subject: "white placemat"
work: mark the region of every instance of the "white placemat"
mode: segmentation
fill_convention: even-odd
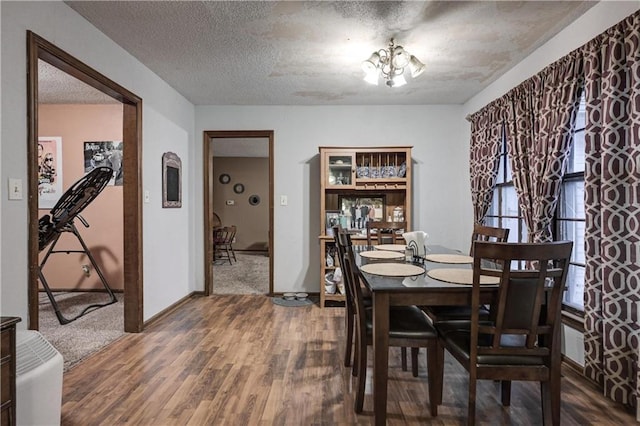
[[[402,263],[370,263],[372,264],[363,265],[360,269],[364,272],[376,275],[399,277],[404,277],[420,275],[426,271],[422,267],[410,264]]]
[[[404,254],[397,252],[393,251],[379,250],[374,250],[372,251],[365,251],[360,253],[361,257],[372,259],[383,259],[387,260],[394,259],[404,259]]]
[[[375,250],[382,250],[400,252],[404,253],[406,247],[405,245],[397,244],[379,244],[381,245],[377,245],[373,246]]]
[[[430,254],[425,256],[425,260],[439,263],[460,264],[469,264],[473,263],[473,257],[465,255],[453,254]]]
[[[456,284],[469,285],[473,285],[473,270],[469,269],[449,268],[439,268],[435,269],[432,269],[427,272],[427,275],[432,278],[437,280]],[[499,283],[499,278],[497,277],[480,275],[480,285],[495,285]]]

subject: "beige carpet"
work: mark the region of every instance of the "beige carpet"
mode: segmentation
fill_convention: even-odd
[[[216,260],[213,265],[213,294],[269,294],[269,258],[267,252],[236,252],[237,261],[230,265],[228,260]]]
[[[62,354],[64,361],[64,372],[100,349],[124,335],[124,309],[123,296],[120,292],[116,294],[118,302],[92,311],[77,319],[65,325],[60,324],[46,293],[40,293],[39,302],[39,332]],[[110,299],[108,294],[101,292],[54,293],[62,314],[67,318],[72,318],[78,314],[88,305],[108,302]]]

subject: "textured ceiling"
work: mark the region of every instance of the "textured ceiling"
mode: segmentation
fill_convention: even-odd
[[[393,2],[341,1],[186,1],[65,1],[68,5],[139,60],[196,105],[326,105],[419,104],[464,103],[598,2],[581,1],[475,1],[397,1]],[[374,51],[386,46],[391,37],[426,64],[426,72],[402,88],[369,85],[362,80],[361,62]]]

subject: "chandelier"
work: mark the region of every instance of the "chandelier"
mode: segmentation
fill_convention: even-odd
[[[372,53],[370,57],[362,63],[362,68],[365,73],[364,80],[371,84],[377,85],[380,77],[384,79],[387,86],[392,87],[399,87],[407,84],[404,75],[405,70],[408,66],[412,79],[418,76],[425,70],[425,65],[414,56],[409,53],[401,46],[395,44],[392,38],[387,49],[381,49]]]

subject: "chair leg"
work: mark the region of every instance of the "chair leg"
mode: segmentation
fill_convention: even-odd
[[[502,382],[501,380],[501,401],[503,406],[510,406],[511,386],[511,381],[507,380],[503,380]]]
[[[351,374],[354,378],[358,376],[358,361],[360,361],[360,335],[358,329],[358,325],[357,321],[354,316],[354,324],[355,322],[354,330],[354,334],[355,344],[353,348],[353,361],[351,367]]]
[[[363,410],[364,399],[366,379],[367,348],[365,342],[358,342],[357,344],[359,348],[358,351],[358,358],[357,363],[358,367],[357,378],[357,384],[356,395],[354,405],[354,411],[357,413],[361,413]],[[360,337],[357,338],[360,340]]]
[[[402,371],[407,371],[407,348],[405,347],[401,347],[401,367]]]
[[[435,371],[435,375],[434,379],[437,386],[437,405],[442,405],[443,386],[443,382],[444,368],[445,358],[444,347],[440,343],[438,339],[436,342],[436,349],[435,349],[437,368]],[[430,372],[429,374],[429,380],[432,380]]]
[[[554,378],[552,374],[549,381],[541,382],[541,399],[543,415],[543,424],[547,426],[551,425],[555,426],[560,425],[560,377]]]
[[[233,264],[232,261],[230,253],[229,248],[228,246],[225,247],[226,250],[226,254],[229,261],[231,265]]]
[[[413,378],[414,377],[418,377],[418,358],[419,348],[417,347],[412,347],[411,350],[412,371]]]
[[[353,338],[354,320],[354,316],[349,307],[345,308],[345,316],[346,338],[346,342],[344,360],[344,366],[347,367],[351,366],[352,359],[351,358],[352,354]]]
[[[468,416],[467,425],[471,426],[475,425],[476,400],[476,396],[477,380],[475,376],[475,372],[470,372],[469,379],[469,384],[468,407]]]
[[[432,417],[437,417],[437,412],[438,404],[441,403],[441,397],[439,393],[441,391],[442,383],[438,383],[438,379],[439,375],[438,370],[442,368],[442,367],[438,365],[437,343],[435,339],[433,341],[428,343],[426,354],[427,358],[427,363],[428,385],[429,394],[430,412]]]

